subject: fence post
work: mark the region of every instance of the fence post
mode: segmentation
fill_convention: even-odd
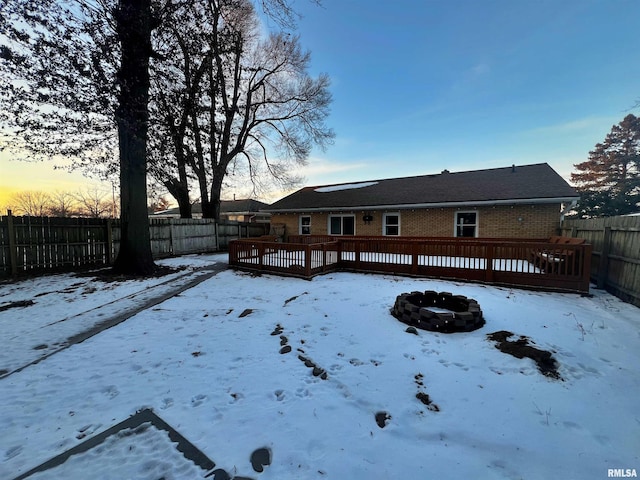
[[[611,234],[611,226],[604,226],[603,244],[602,249],[598,265],[597,284],[597,288],[601,289],[605,287],[608,272],[609,258]]]
[[[8,237],[9,243],[9,254],[11,270],[11,275],[16,277],[17,273],[17,253],[15,231],[13,221],[12,211],[8,209],[7,214]]]
[[[113,240],[112,221],[111,219],[107,219],[105,224],[106,232],[105,238],[106,264],[110,266],[113,262]]]
[[[169,253],[172,255],[176,255],[175,237],[174,224],[174,219],[170,217],[169,222]]]
[[[586,293],[589,293],[590,275],[591,266],[592,248],[593,248],[591,244],[586,244],[581,246],[584,248],[583,253],[584,257],[583,259],[583,263],[582,280],[580,290]],[[611,227],[605,227],[610,228]]]

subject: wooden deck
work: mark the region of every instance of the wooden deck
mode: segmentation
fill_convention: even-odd
[[[296,236],[290,238],[290,243],[267,242],[256,239],[245,239],[232,241],[229,246],[229,265],[237,269],[294,276],[309,279],[316,275],[332,271],[372,272],[482,282],[491,284],[560,291],[588,293],[590,268],[591,244],[564,245],[558,250],[558,245],[543,239],[478,239],[395,237],[362,237]],[[555,258],[552,263],[547,262],[543,265],[536,261],[541,254]]]

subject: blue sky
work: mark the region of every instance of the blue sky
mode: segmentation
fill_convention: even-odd
[[[640,98],[640,0],[395,0],[389,3],[372,0],[322,0],[323,7],[317,7],[309,0],[295,0],[294,6],[303,16],[298,30],[303,46],[312,52],[312,74],[327,73],[332,79],[333,108],[328,123],[336,132],[335,143],[325,151],[315,150],[307,167],[300,171],[309,186],[434,173],[444,170],[459,171],[546,162],[568,180],[574,164],[586,160],[589,151],[629,112],[640,115],[633,107]],[[20,189],[55,190],[77,190],[79,185],[93,182],[77,174],[53,169],[52,165],[15,163],[0,154],[0,198]],[[274,201],[285,194],[276,192],[265,201]],[[242,196],[246,192],[225,192],[227,199],[234,193]]]
[[[322,8],[304,0],[297,0],[296,7],[305,17],[298,23],[302,45],[312,52],[312,73],[326,72],[331,76],[334,102],[328,124],[336,131],[335,143],[324,152],[317,149],[303,173],[311,185],[434,173],[446,168],[455,171],[547,162],[568,180],[574,164],[586,160],[588,153],[628,113],[640,114],[632,108],[640,96],[640,43],[638,33],[640,2],[623,0],[592,1],[588,0],[398,0],[390,3],[367,0],[323,0]]]

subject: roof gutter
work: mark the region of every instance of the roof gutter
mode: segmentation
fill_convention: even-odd
[[[577,196],[573,197],[561,197],[520,199],[493,200],[461,202],[445,202],[410,204],[376,205],[358,206],[344,206],[293,208],[285,209],[265,209],[261,211],[274,213],[314,212],[356,210],[377,210],[439,208],[460,207],[490,206],[507,205],[532,204],[565,203],[576,201],[581,197]]]

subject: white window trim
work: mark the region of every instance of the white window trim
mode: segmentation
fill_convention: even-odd
[[[299,218],[299,234],[302,235],[310,235],[311,233],[311,224],[312,218],[311,220],[311,215],[300,215]],[[309,228],[309,232],[310,233],[306,234],[302,232],[303,226],[303,218],[309,218],[309,222],[308,226]]]
[[[382,235],[385,236],[400,236],[401,234],[401,216],[400,212],[386,212],[388,213],[383,213],[382,230]],[[386,233],[387,221],[386,222],[387,216],[397,216],[398,218],[398,235],[387,235]]]
[[[454,230],[453,234],[455,238],[478,238],[479,234],[479,212],[476,210],[463,210],[454,212]],[[458,221],[458,215],[466,213],[474,213],[476,217],[475,228],[475,233],[474,237],[458,237],[457,233]]]
[[[345,233],[335,234],[331,233],[331,219],[334,218],[338,218],[336,217],[343,218],[348,217],[353,218],[353,221],[354,231],[353,235],[356,235],[356,219],[355,214],[329,214],[327,217],[327,234],[330,235],[343,236],[344,234]],[[343,226],[341,222],[341,231]],[[353,236],[351,235],[346,235],[349,236]]]

